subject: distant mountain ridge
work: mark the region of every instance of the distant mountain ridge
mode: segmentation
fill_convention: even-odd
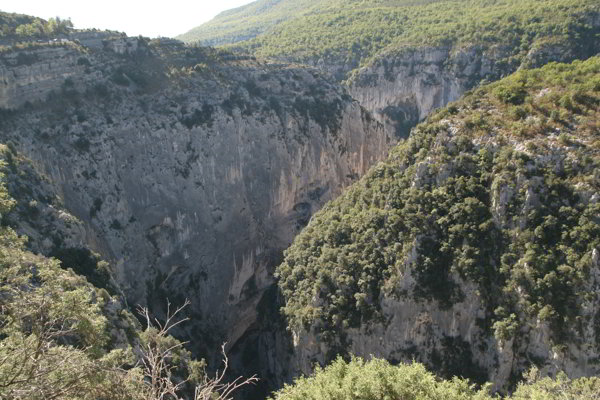
[[[289,2],[285,0],[259,0],[243,6],[224,11],[218,15],[214,19],[176,37],[185,42],[198,42],[204,45],[214,46],[235,43],[253,38],[265,32],[270,28],[293,17],[293,13],[310,7],[311,0],[301,0],[294,2]]]
[[[262,57],[273,57],[305,62],[320,58],[350,61],[356,59],[360,64],[381,53],[396,48],[444,45],[493,44],[526,47],[532,42],[547,38],[559,39],[583,33],[581,31],[594,26],[600,6],[593,0],[517,0],[500,1],[471,0],[467,1],[445,0],[375,0],[367,2],[360,0],[259,0],[247,5],[223,12],[212,20],[177,37],[185,42],[196,42],[206,45],[223,45],[241,43],[241,48]]]
[[[251,39],[268,32],[272,29],[290,20],[313,14],[319,14],[345,8],[349,5],[353,8],[368,8],[372,6],[405,6],[424,5],[444,0],[391,0],[378,1],[369,3],[359,0],[344,1],[340,0],[257,0],[246,5],[221,12],[213,19],[178,36],[176,38],[188,43],[197,42],[201,44],[214,46],[232,44]]]

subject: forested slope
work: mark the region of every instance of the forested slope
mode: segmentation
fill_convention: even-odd
[[[526,54],[533,44],[545,41],[570,41],[580,47],[594,45],[588,41],[578,40],[597,33],[591,32],[594,18],[598,18],[598,3],[592,0],[510,0],[506,1],[486,0],[378,0],[365,2],[359,0],[331,1],[321,0],[313,1],[270,0],[255,2],[243,7],[225,12],[210,22],[180,37],[183,41],[217,44],[235,43],[237,37],[251,39],[239,46],[261,57],[274,57],[309,62],[322,58],[340,63],[364,64],[378,54],[410,46],[417,47],[443,45],[461,46],[478,44],[512,47],[515,56]]]
[[[277,272],[286,304],[283,310],[305,356],[328,358],[339,352],[380,355],[392,360],[416,357],[443,374],[467,376],[482,381],[489,379],[498,384],[507,384],[533,363],[550,369],[566,369],[575,374],[598,372],[598,299],[600,244],[600,58],[571,64],[551,64],[541,69],[521,71],[497,83],[480,87],[460,101],[442,109],[412,131],[410,138],[391,151],[391,156],[316,215],[291,246]],[[311,337],[329,344],[327,353],[310,347]]]
[[[179,36],[177,38],[186,42],[199,42],[204,45],[218,45],[234,43],[245,40],[251,39],[273,27],[298,15],[303,14],[314,5],[315,0],[298,0],[293,2],[284,0],[259,0],[243,6],[220,13],[214,19]]]

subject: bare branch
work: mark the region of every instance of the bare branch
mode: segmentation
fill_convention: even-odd
[[[194,400],[230,400],[232,393],[241,387],[250,384],[255,384],[258,380],[255,374],[251,377],[244,380],[244,378],[240,376],[233,381],[228,383],[221,383],[224,377],[228,368],[228,358],[225,350],[226,342],[222,346],[223,361],[224,367],[221,373],[217,371],[214,378],[208,378],[206,375],[204,382],[200,385],[196,387]]]
[[[144,349],[142,363],[147,392],[144,396],[147,400],[180,399],[178,393],[189,381],[189,376],[175,384],[172,379],[172,372],[176,367],[169,364],[168,357],[173,351],[184,346],[188,342],[181,342],[161,350],[157,342],[162,338],[167,337],[170,330],[189,319],[176,317],[191,303],[186,299],[183,305],[171,312],[171,303],[167,301],[167,313],[165,321],[161,322],[154,318],[157,329],[156,333],[158,340],[154,343],[148,343]],[[196,386],[194,400],[231,400],[233,392],[245,385],[255,384],[259,379],[255,376],[245,379],[241,376],[229,383],[223,383],[228,367],[228,358],[226,354],[224,342],[221,349],[224,367],[221,371],[217,370],[214,378],[210,378],[205,374],[201,384]],[[138,306],[138,311],[146,320],[146,330],[153,328],[152,319],[147,308]]]

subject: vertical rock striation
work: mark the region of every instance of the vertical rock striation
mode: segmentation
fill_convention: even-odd
[[[70,44],[64,47],[41,46],[27,51],[28,66],[13,62],[21,53],[4,53],[0,65],[3,77],[0,101],[4,108],[0,130],[0,140],[13,143],[46,179],[69,211],[81,221],[86,244],[113,264],[115,277],[130,304],[147,304],[158,311],[164,308],[167,299],[176,304],[189,297],[191,323],[178,333],[191,341],[197,354],[210,356],[225,340],[242,353],[257,352],[256,334],[245,348],[248,331],[261,332],[265,299],[265,293],[273,292],[273,270],[289,243],[315,212],[386,154],[388,143],[382,127],[340,87],[310,69],[263,63],[205,49],[187,49],[177,42],[155,43],[139,39],[130,54],[106,40],[102,49]],[[36,243],[35,247],[49,253],[61,246],[61,237],[51,237],[44,243]],[[272,364],[254,366],[276,377],[283,368],[269,355]],[[284,341],[285,333],[269,332]]]

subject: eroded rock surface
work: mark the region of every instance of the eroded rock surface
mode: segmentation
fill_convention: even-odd
[[[551,62],[569,62],[578,58],[584,59],[596,54],[600,49],[595,46],[583,50],[570,47],[566,44],[550,42],[535,44],[524,57],[514,57],[514,49],[500,46],[486,48],[479,46],[469,46],[462,48],[455,48],[446,46],[409,48],[380,55],[369,65],[356,71],[349,82],[349,92],[360,104],[373,113],[378,120],[384,124],[391,137],[406,138],[413,127],[433,111],[459,99],[465,92],[485,81],[489,82],[497,80],[514,72],[520,68],[536,68]],[[596,19],[589,22],[597,24]]]
[[[79,221],[74,226],[81,243],[97,252],[113,265],[115,278],[130,304],[149,304],[155,311],[164,310],[166,299],[177,305],[188,297],[192,303],[189,314],[191,321],[179,335],[191,340],[198,355],[210,355],[225,341],[241,355],[259,353],[265,360],[237,359],[238,365],[248,364],[272,378],[284,376],[286,359],[272,355],[275,350],[287,348],[285,330],[264,332],[264,325],[273,321],[261,314],[278,310],[273,292],[273,269],[292,239],[319,208],[386,154],[388,143],[382,127],[338,85],[320,76],[316,70],[264,63],[206,49],[184,48],[179,42],[117,38],[92,48],[69,42],[4,53],[0,60],[0,103],[6,110],[1,114],[0,137],[29,158],[50,189]],[[35,232],[35,220],[21,230],[32,237],[33,248],[50,253],[61,240],[59,229],[45,239]],[[69,238],[69,246],[79,245]]]

